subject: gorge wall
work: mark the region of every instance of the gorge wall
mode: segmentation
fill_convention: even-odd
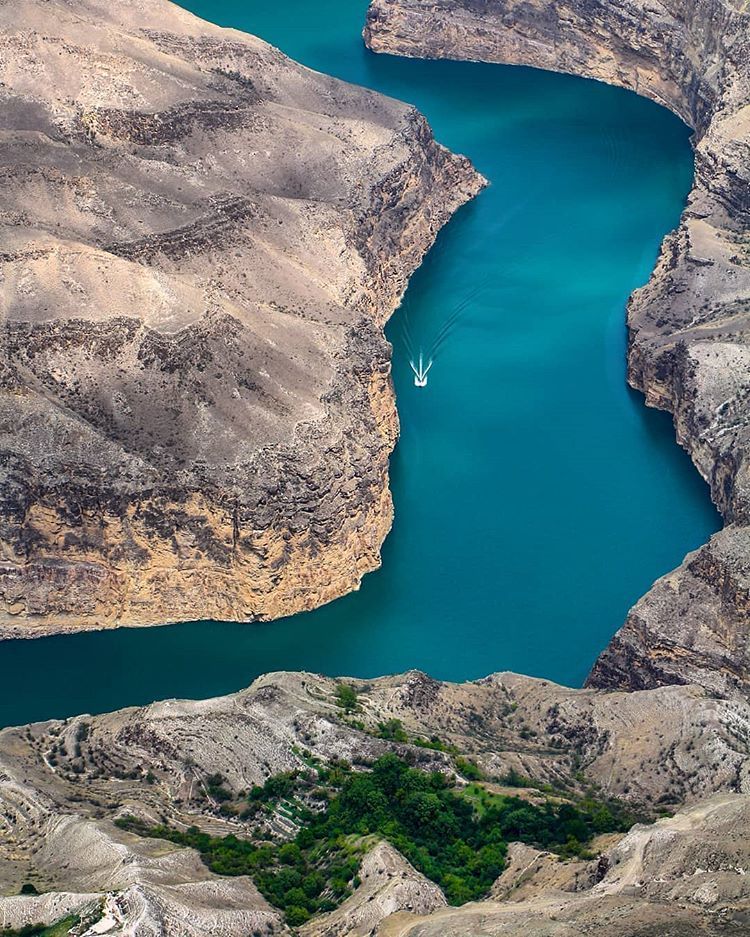
[[[619,0],[615,3],[574,0],[372,0],[364,33],[367,44],[377,52],[528,65],[590,77],[628,88],[671,108],[694,129],[696,177],[678,229],[665,239],[655,271],[647,285],[632,295],[628,308],[630,384],[644,393],[647,404],[672,412],[679,441],[688,450],[725,519],[726,527],[674,572],[660,580],[638,604],[596,664],[589,678],[589,685],[635,689],[669,683],[699,682],[715,693],[745,696],[750,688],[750,335],[750,13],[745,0]]]
[[[0,344],[0,637],[193,619],[269,619],[311,608],[356,588],[363,574],[379,565],[379,548],[392,522],[387,460],[398,431],[383,325],[442,224],[484,184],[468,162],[438,146],[421,115],[407,106],[305,69],[255,37],[207,24],[164,0],[0,0]]]

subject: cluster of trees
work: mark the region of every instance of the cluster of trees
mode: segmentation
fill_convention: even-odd
[[[453,744],[444,742],[437,736],[433,736],[429,739],[418,736],[410,739],[399,718],[391,718],[383,722],[378,723],[377,737],[390,741],[401,743],[410,743],[418,747],[444,752],[456,756],[460,755],[458,748]]]
[[[141,835],[163,839],[196,849],[210,869],[217,874],[230,876],[249,875],[269,902],[283,911],[289,926],[298,926],[304,923],[315,913],[334,909],[358,883],[357,874],[361,859],[361,850],[345,842],[318,841],[300,833],[294,841],[280,845],[269,842],[257,843],[231,835],[220,837],[212,836],[193,826],[182,832],[166,825],[149,826],[134,818],[128,817],[115,821],[119,826]]]
[[[36,937],[43,934],[47,929],[44,925],[38,924],[28,924],[19,929],[12,929],[4,928],[0,929],[0,937]]]
[[[454,790],[449,779],[439,772],[427,772],[413,768],[395,754],[386,754],[375,762],[371,771],[352,773],[324,813],[315,818],[303,835],[331,841],[342,835],[376,835],[390,841],[418,869],[442,887],[451,903],[458,904],[482,896],[503,869],[507,845],[502,837],[483,834],[471,803]]]
[[[351,685],[343,683],[339,683],[336,688],[335,695],[337,705],[347,713],[352,713],[359,710],[358,696],[356,691]]]
[[[249,793],[248,799],[252,802],[272,802],[292,796],[297,790],[300,776],[298,771],[289,771],[272,776],[261,786],[254,786]]]
[[[324,810],[297,809],[303,825],[294,841],[282,845],[241,839],[235,836],[213,837],[193,827],[184,832],[164,825],[150,827],[131,817],[117,823],[142,835],[162,838],[197,849],[214,873],[226,875],[250,874],[265,897],[285,912],[289,925],[298,926],[316,912],[333,909],[358,883],[357,875],[364,845],[374,837],[389,840],[417,869],[441,886],[452,905],[482,897],[503,869],[508,841],[520,840],[567,855],[581,854],[593,834],[627,828],[633,819],[604,804],[532,803],[513,797],[492,794],[478,785],[460,791],[444,774],[415,769],[392,752],[377,759],[370,771],[354,772],[344,763],[318,769],[317,784],[325,799]],[[298,783],[308,789],[311,779],[292,773],[272,778],[249,793],[250,803],[270,803],[294,797]]]

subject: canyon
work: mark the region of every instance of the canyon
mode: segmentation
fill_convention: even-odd
[[[668,683],[698,683],[721,695],[747,695],[749,677],[747,593],[750,552],[748,501],[748,419],[750,411],[747,329],[750,310],[750,19],[746,3],[727,0],[601,3],[590,0],[562,2],[376,0],[370,5],[364,35],[370,49],[393,54],[520,64],[579,75],[626,87],[669,107],[694,129],[695,181],[678,228],[665,239],[657,265],[648,283],[631,297],[628,309],[630,384],[645,395],[646,404],[672,412],[678,438],[709,485],[713,499],[725,519],[725,528],[642,598],[594,666],[588,685],[637,689]]]
[[[203,618],[263,620],[308,609],[356,588],[363,574],[379,565],[379,549],[392,520],[387,463],[398,425],[389,377],[390,353],[381,330],[413,272],[450,214],[484,185],[469,163],[440,147],[416,110],[302,68],[259,39],[209,25],[166,1],[128,4],[45,2],[0,3],[3,129],[2,303],[2,465],[0,635],[9,637]]]
[[[5,328],[3,396],[7,480],[3,487],[5,636],[155,622],[188,614],[263,619],[306,608],[346,591],[374,564],[391,518],[386,463],[398,430],[381,328],[442,223],[484,184],[466,161],[441,149],[413,109],[304,70],[254,38],[209,27],[168,4],[39,3],[1,4],[8,160],[3,295],[14,297]],[[650,404],[672,411],[679,438],[708,482],[727,526],[642,598],[579,690],[505,672],[457,685],[415,672],[367,681],[269,673],[238,694],[37,723],[0,732],[0,913],[10,929],[74,917],[78,934],[285,934],[291,929],[248,876],[217,876],[188,848],[123,829],[122,820],[243,837],[248,822],[211,795],[218,774],[224,802],[236,807],[269,778],[346,763],[361,771],[389,752],[466,790],[469,763],[487,790],[544,803],[613,798],[643,812],[643,822],[593,841],[591,854],[568,858],[512,842],[507,865],[485,899],[456,907],[391,844],[378,841],[364,857],[353,895],[298,930],[309,937],[465,934],[568,937],[584,932],[626,937],[741,935],[750,928],[750,703],[748,699],[747,316],[750,310],[750,16],[744,6],[718,0],[641,3],[373,0],[365,40],[374,51],[536,65],[621,84],[671,107],[695,129],[697,179],[678,229],[666,239],[653,278],[629,302],[629,377]],[[282,841],[296,831],[294,816],[280,806],[269,814],[270,835]],[[126,402],[112,390],[125,373],[135,382]],[[252,192],[242,156],[254,152]],[[274,358],[275,383],[256,366]]]

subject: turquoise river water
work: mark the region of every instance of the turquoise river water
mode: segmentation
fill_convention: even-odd
[[[467,679],[508,668],[577,686],[639,595],[719,526],[705,486],[675,443],[669,416],[644,409],[641,398],[625,386],[625,305],[629,292],[648,278],[662,237],[676,223],[692,178],[689,131],[670,113],[629,93],[583,80],[520,68],[400,59],[367,53],[360,39],[366,0],[186,0],[183,5],[212,22],[256,33],[310,66],[416,104],[427,116],[441,142],[470,157],[492,185],[449,224],[407,291],[413,341],[428,344],[454,308],[481,286],[444,344],[424,390],[414,388],[401,338],[404,315],[398,313],[389,325],[402,433],[391,467],[397,521],[383,551],[383,569],[365,578],[360,591],[315,612],[260,626],[208,622],[0,643],[0,725],[109,709],[173,696],[202,697],[237,690],[265,670],[304,669],[365,677],[419,667],[440,678]]]

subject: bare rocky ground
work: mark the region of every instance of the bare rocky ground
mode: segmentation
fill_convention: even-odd
[[[269,619],[317,606],[357,587],[363,574],[379,565],[379,550],[392,519],[387,460],[399,429],[390,381],[390,350],[381,329],[439,229],[484,183],[467,162],[440,147],[415,109],[305,69],[257,38],[210,25],[163,0],[0,0],[0,638],[186,619]]]
[[[220,771],[227,789],[237,796],[281,771],[304,769],[312,757],[325,763],[342,758],[361,766],[389,751],[459,778],[452,755],[414,745],[415,738],[436,736],[475,761],[496,788],[543,800],[542,789],[498,787],[512,770],[553,786],[563,797],[585,792],[622,798],[652,811],[667,807],[677,814],[595,842],[596,859],[566,861],[519,844],[511,848],[509,864],[486,901],[450,909],[439,889],[412,868],[391,846],[379,844],[363,861],[360,887],[335,911],[312,920],[301,931],[309,937],[376,934],[597,934],[630,935],[743,934],[750,925],[750,762],[750,705],[710,698],[700,687],[670,686],[635,693],[566,689],[542,680],[501,673],[469,684],[441,683],[415,671],[400,677],[352,682],[359,700],[358,728],[336,703],[336,681],[308,674],[268,674],[239,694],[206,701],[170,701],[104,715],[43,723],[0,732],[0,890],[0,915],[16,928],[30,921],[56,921],[68,910],[105,912],[90,933],[149,935],[287,933],[287,927],[246,877],[228,878],[211,874],[194,851],[119,830],[112,821],[126,815],[183,828],[195,824],[215,835],[247,831],[246,821],[223,814],[207,793],[206,779]],[[409,741],[398,744],[376,736],[378,724],[394,717],[400,720]],[[41,896],[17,897],[22,882],[33,881]],[[293,835],[288,818],[277,817],[279,835]]]

